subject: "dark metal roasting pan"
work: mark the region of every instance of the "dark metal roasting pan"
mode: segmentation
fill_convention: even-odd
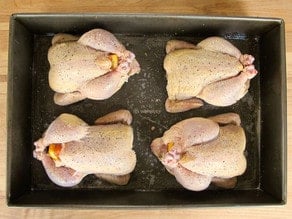
[[[190,16],[146,14],[16,14],[11,16],[10,31],[8,90],[8,132],[7,145],[8,149],[7,168],[7,202],[9,206],[109,207],[172,207],[221,206],[256,205],[274,205],[285,204],[286,200],[286,82],[284,21],[280,19],[272,18]],[[32,157],[33,142],[39,138],[51,122],[59,115],[65,112],[75,114],[90,124],[98,117],[119,109],[128,109],[133,113],[134,146],[137,156],[137,165],[127,186],[118,186],[103,182],[92,175],[88,176],[77,186],[70,188],[58,187],[49,180],[40,162]],[[226,112],[234,112],[240,114],[247,139],[246,149],[247,171],[238,178],[238,183],[235,189],[228,190],[210,186],[207,190],[200,192],[188,191],[178,184],[173,176],[169,174],[152,153],[149,146],[152,140],[159,136],[173,124],[183,119],[196,116],[211,116]],[[181,39],[195,43],[209,36],[221,36],[229,40],[244,53],[252,54],[255,58],[255,65],[259,73],[251,82],[249,93],[234,105],[227,107],[215,107],[207,104],[201,108],[182,113],[170,114],[165,111],[164,103],[167,96],[165,71],[162,69],[166,42],[171,39]],[[93,28],[103,28],[113,33],[127,48],[135,53],[142,70],[140,74],[133,76],[112,98],[101,101],[86,100],[64,107],[53,104],[53,93],[48,84],[48,74],[49,66],[47,54],[52,36],[56,33],[62,32],[80,35]]]

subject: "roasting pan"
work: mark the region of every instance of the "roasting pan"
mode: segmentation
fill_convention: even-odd
[[[284,20],[276,18],[227,17],[162,15],[154,14],[13,14],[10,21],[9,68],[8,74],[7,145],[7,205],[12,206],[20,206],[101,207],[185,207],[208,206],[270,205],[286,204],[286,84]],[[90,124],[97,118],[105,114],[122,108],[130,110],[133,114],[134,146],[137,156],[137,165],[127,186],[117,186],[102,182],[93,176],[88,176],[77,186],[70,188],[63,188],[55,185],[48,178],[40,162],[32,158],[33,142],[39,138],[51,122],[62,113],[73,113]],[[152,140],[159,136],[172,125],[180,120],[196,116],[210,116],[227,112],[234,112],[240,114],[247,138],[246,155],[248,164],[246,172],[238,178],[238,183],[235,189],[227,190],[210,186],[206,191],[194,192],[183,189],[151,152],[149,146]],[[216,35],[228,39],[244,53],[252,54],[256,58],[255,65],[260,73],[252,80],[249,93],[237,103],[228,107],[215,107],[207,104],[201,108],[182,113],[172,114],[165,112],[164,105],[166,97],[166,80],[163,64],[166,42],[171,39],[180,39],[195,43],[207,37]],[[47,54],[52,36],[56,33],[62,32],[80,35],[93,28],[103,28],[113,33],[127,48],[135,53],[142,70],[139,74],[134,76],[110,99],[102,101],[85,100],[65,107],[55,105],[53,101],[53,92],[48,85],[48,76],[49,64],[47,60]]]

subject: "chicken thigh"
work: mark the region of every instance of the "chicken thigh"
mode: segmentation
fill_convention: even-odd
[[[117,92],[128,79],[133,74],[139,73],[140,67],[133,53],[129,51],[116,39],[114,35],[107,31],[102,29],[94,29],[83,34],[80,38],[67,34],[57,34],[53,37],[51,46],[48,53],[48,59],[50,64],[49,79],[49,86],[56,92],[54,98],[55,103],[59,105],[66,105],[77,102],[86,98],[97,100],[107,99]]]
[[[34,143],[35,147],[33,154],[35,158],[41,161],[49,178],[56,184],[60,186],[67,187],[77,185],[87,174],[93,174],[102,179],[120,185],[124,185],[128,183],[130,177],[130,173],[134,170],[136,163],[136,156],[133,150],[133,131],[130,125],[132,121],[132,117],[130,112],[126,110],[120,110],[109,114],[96,120],[95,125],[90,126],[76,116],[69,114],[62,114],[53,121],[40,139]]]
[[[222,38],[218,37],[210,37],[195,45],[183,41],[173,40],[169,41],[166,46],[166,50],[167,54],[164,60],[164,69],[166,70],[168,99],[166,101],[165,106],[167,111],[172,113],[185,111],[202,106],[204,101],[215,106],[228,106],[234,104],[248,92],[250,80],[258,73],[253,64],[254,57],[247,54],[242,55],[240,51],[229,42]]]
[[[235,186],[237,181],[235,177],[241,175],[245,172],[246,166],[246,159],[244,155],[246,140],[244,131],[240,125],[240,117],[234,113],[229,113],[207,118],[196,117],[184,120],[174,125],[159,138],[154,139],[151,145],[152,151],[159,159],[165,167],[176,179],[181,185],[187,189],[195,191],[200,191],[205,189],[209,186],[211,182],[218,186],[226,188],[231,188]]]

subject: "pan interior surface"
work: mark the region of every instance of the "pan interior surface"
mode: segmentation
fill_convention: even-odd
[[[260,111],[259,76],[252,80],[250,89],[248,94],[234,105],[222,108],[213,106],[207,104],[199,109],[195,109],[187,112],[170,114],[165,111],[164,103],[167,97],[166,88],[166,76],[163,66],[163,60],[165,56],[165,46],[167,41],[171,39],[179,39],[194,43],[200,42],[203,38],[199,38],[187,36],[175,36],[168,34],[135,35],[129,34],[116,34],[116,36],[127,48],[135,53],[137,59],[141,66],[141,72],[133,77],[112,97],[104,101],[85,100],[65,107],[54,104],[53,99],[53,92],[48,85],[48,78],[49,64],[47,60],[47,52],[51,44],[51,36],[36,35],[34,40],[33,77],[33,101],[34,111],[32,122],[33,141],[37,140],[55,117],[64,112],[75,114],[90,124],[97,118],[107,113],[120,109],[128,109],[133,115],[133,127],[135,136],[134,143],[134,149],[137,155],[137,164],[128,185],[120,187],[99,180],[94,175],[88,176],[78,185],[72,189],[87,188],[129,190],[154,191],[173,189],[183,189],[167,171],[150,150],[151,141],[155,138],[160,136],[175,123],[184,119],[197,116],[206,117],[227,112],[234,112],[240,114],[242,121],[242,126],[245,130],[247,138],[246,154],[248,166],[245,174],[239,177],[236,189],[253,189],[259,186],[259,134],[258,126]],[[55,189],[56,187],[48,178],[42,167],[41,162],[32,159],[32,181],[33,189]],[[256,59],[256,64],[259,69],[259,51],[258,38],[236,37],[228,39],[243,52],[254,55]],[[208,189],[217,189],[212,186]]]

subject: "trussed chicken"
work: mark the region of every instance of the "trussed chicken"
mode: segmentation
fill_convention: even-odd
[[[95,125],[91,126],[87,125],[84,121],[71,114],[62,114],[53,121],[41,138],[34,143],[36,148],[33,153],[34,157],[41,161],[49,178],[56,184],[60,186],[67,187],[77,185],[87,174],[93,174],[102,179],[119,185],[123,185],[127,184],[130,178],[130,173],[134,170],[136,163],[136,157],[135,153],[132,149],[133,145],[133,131],[130,125],[132,121],[132,117],[130,112],[126,110],[119,110],[100,118],[95,121]]]
[[[240,51],[229,42],[222,38],[218,37],[210,37],[195,45],[183,41],[173,40],[169,41],[166,46],[166,50],[167,54],[164,60],[164,69],[166,70],[168,99],[166,101],[165,106],[167,111],[172,113],[185,111],[202,106],[204,101],[215,106],[228,106],[235,103],[247,93],[250,85],[250,80],[258,73],[253,64],[254,57],[247,54],[242,55]]]
[[[50,64],[49,79],[49,86],[56,92],[54,98],[55,103],[59,105],[66,105],[77,102],[86,98],[97,100],[107,99],[117,92],[128,79],[132,75],[139,73],[140,67],[133,53],[129,51],[116,39],[114,35],[107,31],[102,29],[94,29],[83,34],[80,38],[67,34],[57,34],[53,37],[51,46],[48,53],[48,59]]]
[[[245,172],[246,166],[246,159],[244,155],[246,140],[244,131],[240,125],[240,117],[236,114],[232,113],[228,113],[208,118],[195,117],[181,121],[174,125],[160,138],[153,140],[151,147],[152,151],[159,159],[165,167],[176,179],[182,186],[189,190],[198,191],[206,189],[212,182],[219,187],[231,188],[235,186],[237,181],[235,177],[241,175]]]

